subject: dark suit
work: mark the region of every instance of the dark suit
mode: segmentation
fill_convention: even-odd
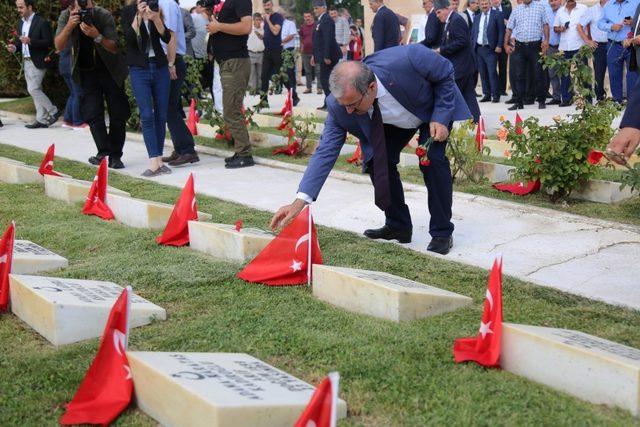
[[[500,90],[501,93],[506,93],[507,77],[507,70],[508,56],[503,47],[502,52],[498,56],[498,71]],[[510,2],[504,3],[501,6],[503,17],[506,22],[509,18],[512,11],[512,7]],[[514,80],[511,76],[510,70],[509,72],[510,77],[509,80],[513,83]],[[500,9],[491,9],[500,11]]]
[[[29,51],[32,61],[36,68],[41,69],[48,68],[50,65],[45,62],[45,58],[53,46],[53,35],[50,22],[36,14],[33,17],[27,36],[30,38]],[[16,52],[21,55],[22,49],[22,44],[19,37],[22,33],[22,29],[24,22],[20,19],[17,29],[18,36],[13,40],[16,47]]]
[[[452,63],[455,74],[455,80],[473,116],[475,123],[479,120],[480,112],[475,93],[476,75],[477,67],[471,43],[470,31],[464,19],[456,12],[452,12],[447,23],[444,26],[440,46],[440,54]]]
[[[638,79],[633,89],[629,91],[627,104],[626,109],[623,116],[620,124],[620,128],[631,127],[636,129],[640,129],[640,79]]]
[[[497,70],[498,54],[494,51],[497,47],[502,48],[504,39],[505,29],[504,19],[501,11],[489,9],[486,30],[486,35],[488,44],[483,45],[482,40],[479,43],[478,38],[481,29],[480,25],[483,21],[483,17],[482,13],[477,16],[473,24],[471,42],[475,49],[478,68],[481,78],[483,93],[484,97],[491,97],[495,100],[499,100],[501,92]]]
[[[399,45],[399,40],[401,39],[399,22],[395,13],[385,6],[379,8],[374,17],[371,30],[374,44],[374,52]]]
[[[478,11],[474,13],[472,12],[468,9],[467,9],[461,13],[461,15],[469,27],[470,28],[472,28],[475,18],[479,16],[479,12]]]
[[[340,48],[337,43],[335,36],[335,22],[329,17],[328,13],[324,13],[320,18],[313,34],[313,54],[315,63],[320,65],[320,82],[326,97],[330,94],[329,83],[329,77],[333,69],[338,62],[342,55]],[[330,64],[325,63],[324,59],[330,59]]]
[[[421,43],[427,47],[431,49],[435,49],[439,47],[441,38],[442,24],[436,15],[435,10],[432,10],[428,15],[426,24],[425,25],[425,39]]]
[[[397,168],[401,151],[419,128],[421,143],[429,137],[429,122],[434,121],[450,127],[452,121],[470,119],[470,113],[453,79],[453,68],[450,62],[421,44],[412,44],[383,50],[368,56],[364,61],[373,71],[382,85],[397,102],[421,122],[418,129],[402,129],[390,124],[384,124],[392,205],[385,210],[386,224],[397,229],[410,230],[412,226],[409,210],[404,200],[404,194]],[[299,192],[305,193],[315,201],[339,155],[348,133],[359,138],[367,171],[373,176],[373,149],[371,141],[372,118],[367,114],[350,114],[332,95],[327,98],[328,114],[318,148],[311,159],[299,187]],[[427,153],[432,165],[421,168],[428,191],[428,204],[431,215],[430,234],[434,237],[449,237],[453,231],[451,220],[452,182],[449,162],[445,155],[446,143],[434,142]]]

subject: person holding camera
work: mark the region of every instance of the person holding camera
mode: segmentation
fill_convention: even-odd
[[[56,122],[60,113],[43,91],[42,84],[48,65],[47,56],[52,44],[52,30],[48,21],[36,14],[34,10],[35,0],[16,0],[16,7],[21,18],[16,31],[17,35],[12,43],[8,44],[8,50],[12,53],[18,52],[22,55],[25,79],[27,84],[27,89],[33,100],[36,111],[36,121],[24,126],[30,129],[45,128]]]
[[[140,119],[144,140],[150,161],[150,167],[141,174],[146,177],[151,177],[166,173],[171,173],[171,169],[162,163],[162,159],[166,130],[167,113],[170,87],[170,81],[167,58],[162,48],[160,41],[167,43],[171,40],[172,34],[164,25],[157,2],[148,2],[144,0],[129,0],[127,5],[121,10],[122,26],[126,43],[126,62],[129,67],[129,74],[131,85],[140,113]]]
[[[126,123],[130,115],[128,99],[124,89],[124,83],[128,73],[124,60],[118,50],[118,38],[114,17],[105,9],[94,5],[93,0],[76,0],[72,7],[63,11],[59,18],[55,42],[56,50],[63,50],[71,40],[72,46],[72,73],[74,81],[79,82],[83,92],[82,99],[82,117],[89,126],[98,151],[96,155],[89,158],[88,162],[98,166],[104,157],[109,157],[109,167],[116,169],[124,168],[122,158],[126,132]],[[104,112],[105,101],[109,116],[109,132],[106,126]]]
[[[234,140],[235,148],[235,154],[225,160],[225,166],[230,169],[247,167],[254,165],[248,131],[244,122],[245,118],[242,112],[244,98],[248,85],[251,69],[251,64],[248,51],[248,36],[252,30],[252,5],[251,0],[227,0],[217,16],[212,16],[208,28],[213,56],[219,65],[223,94],[223,115],[224,121]]]

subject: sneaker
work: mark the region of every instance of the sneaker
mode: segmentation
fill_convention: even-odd
[[[172,151],[171,155],[167,157],[162,157],[162,161],[166,163],[168,163],[177,160],[180,156],[176,151]]]
[[[228,157],[227,156],[224,160],[225,164],[227,164],[232,161],[237,157],[237,155],[235,152],[232,156]]]
[[[118,158],[110,158],[109,161],[109,168],[114,169],[121,169],[125,168],[125,167],[122,161]]]
[[[200,159],[196,153],[191,153],[193,154],[185,154],[181,155],[176,159],[172,161],[169,162],[169,166],[173,166],[173,167],[186,165],[187,164],[199,162]]]
[[[225,166],[226,168],[231,169],[241,168],[253,166],[255,165],[255,163],[252,156],[236,156],[236,158],[232,160],[229,161]]]
[[[159,169],[163,174],[171,174],[172,172],[172,170],[168,167],[166,165],[162,165]]]
[[[162,174],[161,168],[159,168],[154,171],[153,171],[150,169],[145,170],[141,175],[141,176],[148,177],[154,177]]]

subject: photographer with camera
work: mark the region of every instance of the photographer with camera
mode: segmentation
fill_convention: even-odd
[[[208,28],[210,35],[211,45],[215,61],[220,65],[220,73],[223,90],[223,115],[224,121],[234,140],[235,152],[232,157],[225,159],[226,167],[231,169],[247,167],[254,165],[248,131],[244,123],[244,116],[242,112],[243,102],[248,85],[251,69],[247,43],[249,34],[252,30],[252,5],[251,0],[227,0],[217,16],[212,16]]]
[[[56,50],[63,50],[71,40],[72,46],[72,78],[82,87],[82,115],[85,122],[89,124],[92,135],[98,151],[96,155],[89,158],[88,162],[97,166],[105,156],[109,156],[109,167],[116,169],[125,168],[121,160],[126,132],[126,122],[130,115],[128,99],[124,89],[124,82],[128,73],[122,56],[117,49],[117,34],[115,22],[110,12],[103,8],[94,5],[92,0],[76,0],[72,7],[63,11],[59,18],[55,42]],[[107,132],[104,113],[104,103],[106,102],[109,115],[109,131]]]

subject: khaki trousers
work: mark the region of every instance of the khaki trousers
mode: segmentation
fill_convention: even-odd
[[[235,151],[238,156],[251,156],[251,147],[248,130],[244,122],[244,116],[242,113],[243,102],[246,92],[251,71],[251,63],[249,58],[234,58],[220,61],[220,74],[223,91],[223,119],[235,142]]]

